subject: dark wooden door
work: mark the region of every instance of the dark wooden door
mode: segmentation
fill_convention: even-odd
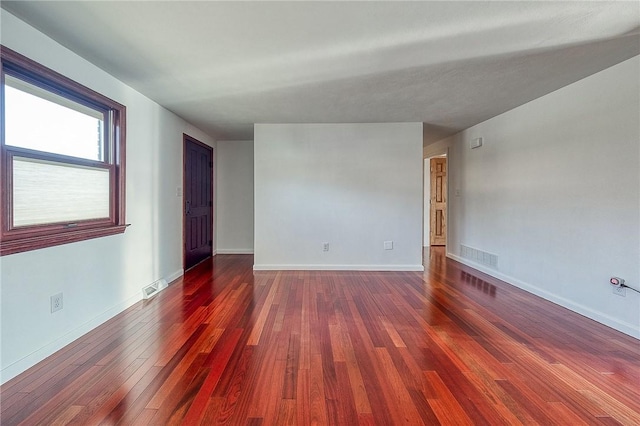
[[[212,194],[213,166],[213,149],[184,134],[184,259],[185,270],[190,268],[212,255],[213,219]]]

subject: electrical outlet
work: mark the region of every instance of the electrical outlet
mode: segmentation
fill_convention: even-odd
[[[59,293],[50,297],[51,305],[51,313],[58,311],[63,309],[63,293]]]
[[[324,252],[328,252],[329,250],[329,244],[328,242],[324,242],[322,245],[323,249]]]
[[[613,294],[615,294],[622,297],[626,297],[626,287],[620,286],[613,286],[612,289]]]
[[[383,247],[384,245],[384,250],[393,250],[393,241],[384,241]]]

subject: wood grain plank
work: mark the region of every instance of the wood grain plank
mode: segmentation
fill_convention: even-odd
[[[221,339],[212,352],[203,362],[203,366],[207,368],[202,373],[201,377],[205,377],[198,388],[188,411],[186,411],[182,424],[188,425],[198,423],[205,410],[209,397],[217,385],[234,350],[242,333],[242,329],[233,329],[226,339]]]
[[[442,248],[425,251],[425,272],[301,271],[253,271],[252,255],[219,255],[199,265],[154,298],[140,302],[0,387],[0,421],[1,425],[58,424],[146,425],[197,424],[317,424],[321,425],[462,424],[487,425],[540,424],[576,425],[589,424],[640,424],[640,343],[636,340],[447,258]]]
[[[430,398],[428,402],[439,421],[443,424],[468,425],[473,425],[474,423],[467,415],[449,389],[441,379],[437,372],[429,371],[424,374],[435,391],[436,398]]]

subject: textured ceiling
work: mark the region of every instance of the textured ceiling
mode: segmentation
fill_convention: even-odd
[[[221,140],[253,139],[253,123],[338,122],[424,122],[426,143],[483,121],[640,53],[640,2],[186,2],[61,2],[1,1],[2,7],[154,100]]]

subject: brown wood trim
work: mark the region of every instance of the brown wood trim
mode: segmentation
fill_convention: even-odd
[[[4,240],[0,242],[0,256],[8,255],[28,251],[91,239],[124,233],[126,229],[129,225],[116,225],[106,227],[78,229],[70,230],[49,235],[40,235],[12,240]]]
[[[126,208],[126,183],[125,179],[126,147],[126,107],[119,103],[46,67],[0,44],[0,116],[4,117],[4,77],[6,73],[83,105],[105,112],[105,144],[104,161],[96,161],[16,147],[5,146],[4,120],[0,120],[0,214],[0,256],[76,241],[121,233],[127,228],[125,220]],[[12,228],[11,207],[12,182],[11,161],[13,155],[97,168],[107,168],[110,172],[110,218],[68,223],[58,223]]]
[[[115,205],[113,206],[116,217],[116,224],[122,226],[126,224],[126,131],[126,107],[122,105],[117,114],[112,113],[112,118],[113,128],[116,133],[111,138],[119,142],[110,144],[112,150],[113,160],[112,164],[115,166],[115,171],[114,176],[116,180],[115,184],[111,187],[111,191],[117,191],[117,194],[111,194],[111,199]]]
[[[10,170],[11,166],[11,162],[7,160],[4,143],[5,137],[5,119],[5,109],[4,82],[5,78],[4,69],[4,63],[0,59],[0,243],[5,231],[12,222],[11,211],[5,206],[9,206],[9,196],[12,183],[10,182],[12,173]],[[4,47],[0,44],[0,58],[4,51]]]
[[[67,222],[50,223],[24,226],[17,227],[13,227],[13,212],[8,208],[6,214],[7,222],[2,234],[2,240],[7,241],[49,235],[61,232],[67,232],[71,226],[76,230],[85,228],[108,227],[120,225],[114,222],[113,206],[110,206],[110,216],[107,218],[100,218]],[[13,172],[12,171],[13,165],[12,160],[14,156],[38,159],[55,162],[59,156],[53,154],[50,159],[47,156],[35,151],[19,149],[15,154],[13,148],[5,150],[6,161],[7,189],[7,197],[8,205],[12,205]],[[105,169],[109,171],[110,187],[112,187],[116,178],[113,165],[81,159],[72,158],[73,161],[61,161],[62,165],[66,163],[83,166],[88,165],[89,167]],[[110,204],[113,204],[113,195],[110,191]]]
[[[5,151],[9,157],[19,157],[35,159],[45,161],[55,162],[63,164],[68,164],[93,168],[110,168],[112,165],[105,161],[92,160],[78,157],[74,157],[61,154],[51,153],[44,152],[27,148],[9,146],[5,146]]]
[[[101,218],[99,219],[81,220],[69,222],[62,222],[50,224],[38,225],[31,225],[13,228],[5,232],[2,238],[2,241],[10,241],[41,236],[45,236],[62,232],[67,232],[71,229],[76,230],[88,228],[119,226],[107,218]]]
[[[4,71],[12,75],[17,74],[17,76],[28,82],[36,85],[52,92],[90,107],[105,110],[105,106],[109,109],[114,109],[118,110],[124,108],[123,105],[45,66],[40,64],[17,52],[0,44],[0,55],[4,64]]]

